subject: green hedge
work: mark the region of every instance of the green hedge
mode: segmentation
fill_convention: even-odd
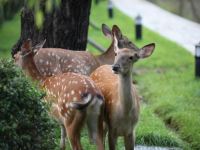
[[[25,0],[0,0],[0,26],[3,22],[4,21],[12,19],[13,16],[23,7],[24,1]]]
[[[0,149],[5,150],[38,150],[55,149],[56,144],[55,139],[55,122],[48,116],[47,108],[44,104],[41,99],[42,93],[37,90],[21,72],[11,61],[0,60]]]

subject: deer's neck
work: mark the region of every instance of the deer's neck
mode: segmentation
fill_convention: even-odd
[[[135,108],[135,102],[132,91],[132,78],[131,71],[125,75],[119,74],[118,78],[119,82],[118,90],[119,104],[119,105],[124,113],[128,113],[133,109]]]
[[[23,60],[22,65],[23,63],[22,67],[23,66],[22,68],[25,70],[26,74],[27,74],[34,80],[38,81],[42,81],[43,79],[43,78],[40,74],[37,68],[36,67],[35,63],[32,56],[27,56],[26,58],[22,58]]]
[[[100,64],[101,65],[109,64],[113,64],[114,60],[114,56],[115,56],[114,52],[114,48],[113,41],[112,43],[108,49],[107,50],[107,51],[100,55],[96,56],[96,58]]]

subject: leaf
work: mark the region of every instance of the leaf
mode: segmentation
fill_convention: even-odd
[[[51,0],[47,0],[46,2],[46,6],[47,12],[50,12],[52,10],[53,2]]]
[[[44,16],[41,10],[37,10],[39,11],[36,11],[36,23],[37,27],[41,28],[40,27],[42,26],[44,18]]]

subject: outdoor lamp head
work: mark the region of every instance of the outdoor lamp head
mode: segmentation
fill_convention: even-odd
[[[195,47],[195,53],[196,57],[200,57],[200,43],[198,43]]]
[[[135,19],[137,25],[138,24],[142,24],[142,19],[141,15],[138,14]]]

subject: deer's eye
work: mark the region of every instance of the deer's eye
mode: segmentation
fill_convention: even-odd
[[[129,59],[132,60],[133,60],[133,56],[130,56]]]
[[[117,56],[117,53],[115,53],[115,56]]]

